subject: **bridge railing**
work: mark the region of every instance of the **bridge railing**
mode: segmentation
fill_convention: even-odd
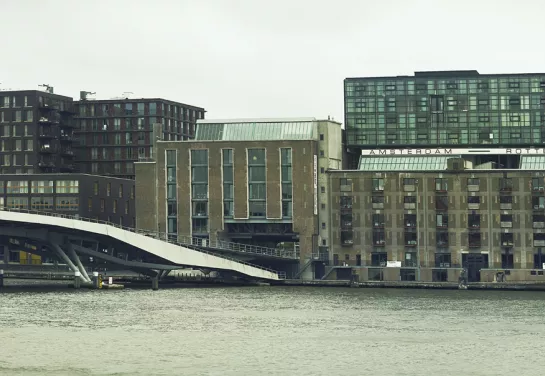
[[[258,265],[246,262],[241,260],[216,253],[210,252],[201,248],[204,247],[196,244],[179,242],[176,238],[170,238],[168,234],[138,229],[106,221],[84,217],[77,215],[72,215],[50,212],[27,209],[9,208],[2,208],[0,211],[14,212],[32,214],[60,218],[82,221],[86,222],[102,224],[118,228],[127,231],[155,238],[155,239],[179,246],[189,248],[196,251],[214,256],[246,265],[277,274],[279,273],[275,270]]]

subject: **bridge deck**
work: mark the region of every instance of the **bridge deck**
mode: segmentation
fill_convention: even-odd
[[[232,271],[255,278],[271,280],[279,280],[278,273],[272,270],[214,253],[208,252],[193,245],[180,243],[174,240],[170,240],[166,237],[144,235],[141,231],[105,222],[56,213],[14,209],[0,210],[0,221],[9,223],[23,229],[32,225],[62,233],[64,232],[101,235],[111,238],[160,258],[171,264],[170,268],[189,266],[203,269]],[[2,230],[5,234],[8,229],[3,226]]]

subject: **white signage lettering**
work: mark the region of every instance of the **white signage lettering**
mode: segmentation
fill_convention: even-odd
[[[475,149],[441,148],[423,148],[419,149],[374,149],[362,150],[362,155],[371,156],[382,156],[405,155],[411,155],[415,156],[424,155],[469,155],[474,154],[479,155],[479,154],[502,155],[545,155],[545,148],[505,148]]]

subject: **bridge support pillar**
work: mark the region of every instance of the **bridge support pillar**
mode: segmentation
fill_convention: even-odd
[[[67,245],[68,252],[69,252],[71,257],[75,261],[80,273],[80,275],[83,275],[83,279],[87,280],[87,282],[91,282],[91,280],[87,272],[82,264],[80,259],[74,249],[73,245],[69,242]]]
[[[152,284],[152,289],[153,291],[157,291],[159,288],[159,280],[158,276],[156,276],[151,278]]]
[[[73,263],[70,259],[58,244],[54,243],[52,245],[55,251],[66,263],[69,266],[73,272],[79,271],[79,270]],[[87,280],[80,273],[80,278],[85,282],[91,282]]]
[[[81,286],[81,273],[78,271],[77,270],[74,274],[74,287],[75,289],[79,289]]]
[[[10,255],[10,251],[9,246],[5,245],[3,247],[3,262],[6,264],[10,263],[9,262]]]

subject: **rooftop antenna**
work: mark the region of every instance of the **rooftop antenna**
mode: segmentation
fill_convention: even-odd
[[[44,87],[46,91],[47,92],[53,94],[54,92],[54,88],[48,84],[42,84],[37,86],[42,87]]]

